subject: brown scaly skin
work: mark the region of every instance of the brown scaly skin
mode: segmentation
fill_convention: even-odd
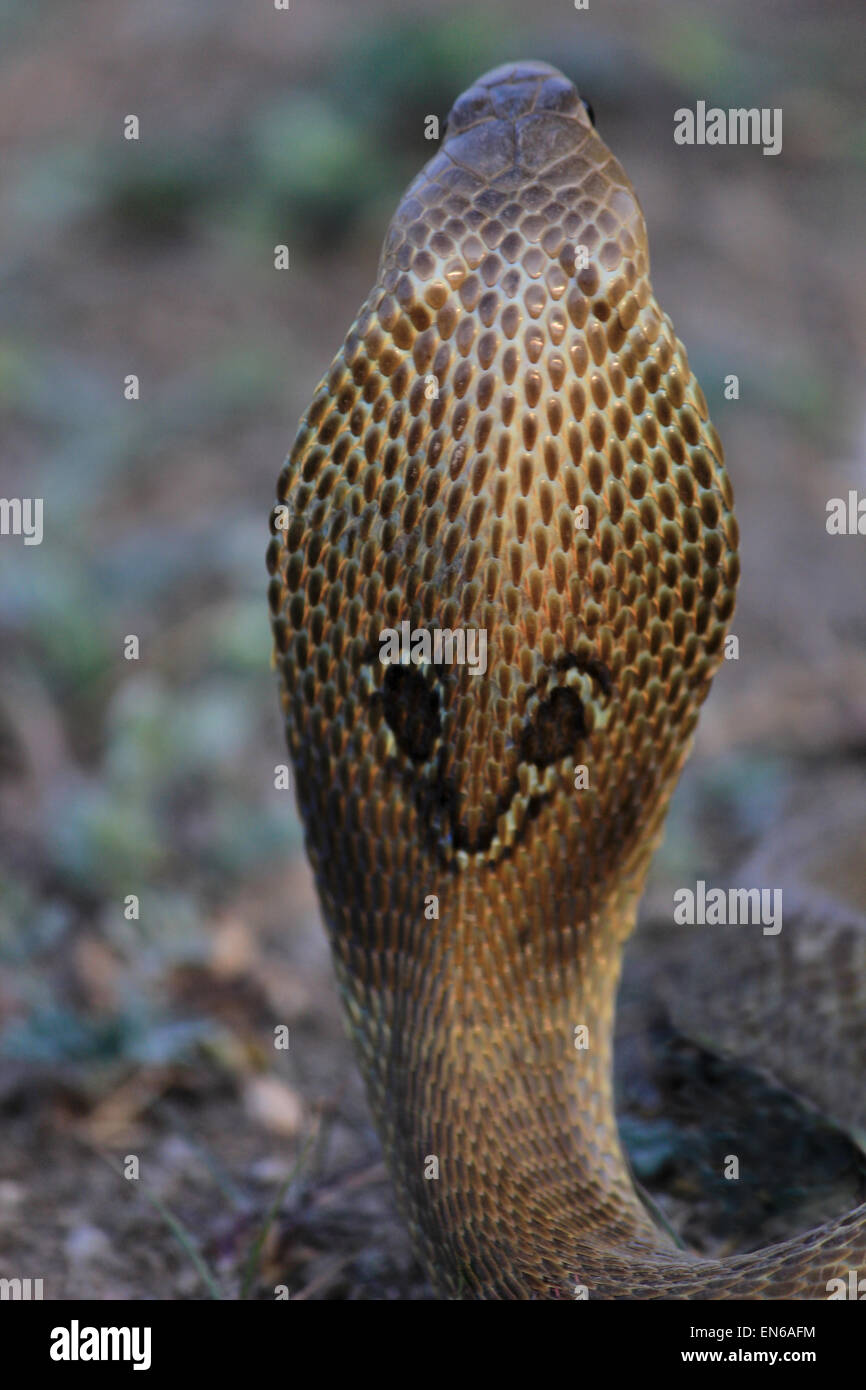
[[[620,1147],[611,1096],[611,1041],[620,959],[663,819],[722,649],[737,582],[737,530],[721,446],[681,344],[652,294],[644,219],[629,180],[594,129],[572,83],[547,64],[523,62],[490,72],[455,103],[440,148],[405,194],[386,237],[376,282],[306,413],[277,491],[291,518],[269,545],[270,605],[298,800],[346,1010],[392,1177],[418,1252],[441,1296],[472,1299],[573,1297],[575,1284],[602,1298],[826,1297],[826,1281],[866,1262],[866,1208],[803,1238],[725,1263],[690,1258],[672,1247],[635,1197]],[[482,676],[464,666],[388,667],[379,662],[379,633],[408,620],[414,628],[486,628],[489,666]],[[590,787],[575,791],[576,765],[586,764]],[[424,1178],[427,1156],[439,1158],[439,1180]],[[575,1048],[575,1026],[589,1028],[589,1048]],[[577,245],[587,247],[589,267],[575,267]]]

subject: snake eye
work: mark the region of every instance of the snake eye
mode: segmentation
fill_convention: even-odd
[[[441,729],[438,692],[429,686],[419,671],[411,666],[391,663],[386,670],[383,692],[384,715],[401,752],[418,762],[425,762],[430,758]]]
[[[595,129],[596,123],[594,110],[590,102],[585,99],[581,98],[582,103],[586,110],[592,125]]]
[[[533,717],[524,727],[521,739],[520,750],[521,759],[543,768],[569,755],[577,744],[587,733],[582,702],[575,690],[565,686],[555,687],[550,695],[540,703]]]

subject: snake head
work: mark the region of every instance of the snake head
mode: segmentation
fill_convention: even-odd
[[[506,857],[534,852],[574,876],[583,864],[624,865],[672,791],[733,610],[737,536],[722,450],[681,344],[652,294],[644,218],[628,178],[599,135],[572,82],[546,63],[508,64],[484,76],[455,102],[440,146],[402,198],[385,240],[377,280],[304,418],[278,490],[288,521],[275,535],[269,556],[276,654],[308,843],[319,863],[360,875],[374,852],[386,878],[405,851],[419,875],[425,865],[484,872]],[[382,661],[383,632],[484,634],[484,669],[422,653],[419,660]]]
[[[550,244],[558,231],[567,233],[555,250],[564,265],[569,266],[587,293],[622,295],[621,275],[632,257],[638,274],[649,273],[649,252],[643,215],[630,180],[596,131],[591,106],[581,98],[575,85],[553,66],[536,60],[505,64],[485,74],[457,99],[446,120],[441,148],[409,188],[384,244],[386,257],[417,207],[430,207],[436,194],[446,186],[453,197],[470,196],[476,209],[493,214],[490,229],[481,237],[490,245],[491,233],[501,220],[505,225],[505,249],[519,245],[518,229],[522,227],[528,243]],[[502,216],[502,192],[516,195]]]
[[[573,83],[554,67],[544,62],[524,60],[501,65],[481,77],[456,100],[447,117],[444,147],[456,162],[472,165],[484,151],[496,157],[495,166],[501,173],[504,159],[515,164],[524,155],[526,138],[539,131],[544,132],[551,147],[562,128],[548,118],[552,116],[583,119],[591,127],[593,122]],[[562,153],[568,154],[573,143],[573,131],[566,128],[564,136],[560,134]],[[483,140],[478,143],[466,138],[468,132],[483,128]]]

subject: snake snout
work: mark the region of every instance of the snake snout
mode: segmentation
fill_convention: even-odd
[[[443,149],[457,165],[489,182],[514,168],[529,172],[571,154],[593,130],[590,116],[573,83],[557,69],[543,62],[522,62],[503,65],[489,72],[459,97],[447,117]]]
[[[575,86],[559,69],[542,62],[526,61],[499,66],[484,75],[456,100],[449,114],[447,123],[450,134],[467,129],[487,117],[498,117],[505,120],[517,120],[534,112],[548,111],[566,115],[579,115],[582,104]]]

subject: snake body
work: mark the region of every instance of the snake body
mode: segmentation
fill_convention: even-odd
[[[548,64],[520,61],[484,75],[453,106],[439,148],[405,193],[386,236],[375,284],[311,402],[280,480],[268,559],[274,644],[300,811],[348,1021],[387,1161],[416,1248],[440,1296],[465,1299],[624,1298],[825,1298],[828,1280],[866,1263],[866,1207],[782,1246],[723,1261],[688,1256],[657,1228],[634,1191],[617,1133],[611,1083],[613,1016],[622,949],[632,927],[648,864],[725,640],[738,578],[737,529],[721,445],[683,347],[651,291],[646,230],[637,197],[569,80]],[[384,662],[381,635],[408,622],[411,632],[484,630],[488,661],[483,673],[446,660]]]

